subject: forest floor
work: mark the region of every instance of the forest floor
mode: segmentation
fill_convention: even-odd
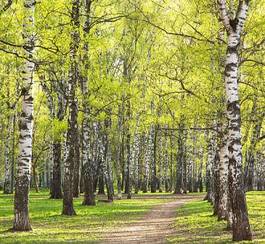
[[[81,197],[74,200],[74,204],[77,216],[71,217],[61,216],[62,204],[62,200],[50,200],[48,191],[42,191],[39,193],[30,192],[30,217],[33,231],[24,233],[15,233],[8,231],[12,226],[13,216],[13,196],[0,194],[0,244],[13,243],[25,244],[32,243],[76,243],[96,243],[119,227],[124,226],[128,226],[132,223],[143,218],[151,210],[159,206],[176,200],[179,196],[163,193],[133,195],[133,199],[127,200],[125,195],[123,200],[116,200],[112,203],[98,202],[96,206],[83,206],[82,203],[83,198]],[[100,199],[106,199],[106,196],[99,196]]]
[[[31,193],[30,198],[30,214],[33,231],[25,233],[14,233],[6,230],[12,228],[13,210],[13,196],[7,196],[0,193],[0,244],[11,243],[20,243],[24,244],[33,243],[131,243],[163,243],[167,241],[171,243],[231,243],[231,233],[225,230],[226,225],[225,221],[217,221],[215,216],[212,216],[212,208],[210,204],[201,200],[204,195],[200,194],[190,194],[186,196],[178,196],[171,194],[141,194],[135,195],[133,199],[129,200],[125,199],[121,200],[117,200],[112,203],[98,202],[97,207],[92,207],[82,206],[82,197],[75,199],[75,209],[78,216],[70,217],[61,216],[62,200],[50,200],[47,190],[39,193]],[[249,192],[247,196],[250,220],[254,236],[254,243],[265,243],[265,192]],[[102,200],[107,196],[100,196]]]

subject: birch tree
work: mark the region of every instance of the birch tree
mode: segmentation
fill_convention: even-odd
[[[35,44],[34,23],[35,0],[24,0],[24,12],[22,36],[24,41],[24,51],[27,58],[24,62],[22,70],[23,87],[22,92],[22,111],[20,116],[19,133],[20,131],[19,148],[19,154],[17,168],[17,172],[15,188],[14,207],[14,218],[13,231],[28,231],[32,230],[29,219],[29,194],[31,170],[32,152],[33,124],[33,101],[32,88],[34,81],[34,62],[32,61],[34,53]]]
[[[232,229],[233,231],[233,241],[252,240],[252,235],[250,227],[245,194],[243,186],[242,165],[241,125],[241,115],[238,90],[239,70],[240,57],[239,52],[244,25],[246,21],[250,0],[238,0],[238,7],[235,16],[231,16],[229,13],[226,0],[218,0],[219,10],[222,22],[226,29],[228,38],[227,47],[227,53],[225,65],[225,75],[226,97],[228,125],[229,176],[229,188],[233,217]]]
[[[63,200],[63,208],[62,215],[76,215],[74,208],[73,203],[73,180],[74,166],[76,157],[75,157],[77,130],[77,123],[78,109],[76,93],[78,78],[78,61],[77,54],[79,46],[80,37],[79,28],[80,22],[79,18],[80,12],[80,0],[72,0],[71,24],[72,26],[71,34],[70,55],[70,61],[69,84],[69,91],[68,98],[69,108],[68,127],[66,143],[66,147],[67,153],[64,170]]]
[[[175,194],[182,194],[185,190],[186,192],[186,185],[183,181],[187,179],[185,178],[184,180],[184,172],[185,168],[184,165],[186,164],[185,159],[186,161],[185,149],[185,145],[186,141],[184,129],[185,124],[184,123],[184,118],[182,115],[182,118],[180,120],[178,130],[178,145],[177,158],[176,177]]]
[[[253,191],[254,189],[255,171],[255,167],[257,159],[257,152],[256,148],[259,141],[260,134],[262,129],[262,125],[264,118],[264,112],[258,112],[257,109],[257,104],[256,97],[253,102],[253,106],[251,115],[254,121],[252,131],[250,138],[250,145],[246,153],[246,159],[245,180],[245,189],[248,191]]]
[[[88,40],[90,31],[91,17],[90,18],[91,13],[91,9],[92,1],[88,0],[84,0],[84,11],[86,18],[84,25],[83,31],[84,31],[83,37],[84,39],[84,43],[83,47],[84,55],[82,59],[83,63],[83,71],[81,87],[83,98],[83,104],[84,118],[82,122],[82,128],[83,132],[82,137],[82,154],[83,166],[85,169],[85,175],[84,180],[85,188],[85,197],[83,203],[85,205],[95,205],[94,184],[94,175],[93,162],[91,158],[90,147],[90,130],[89,126],[90,122],[90,111],[88,101],[89,89],[88,84],[88,80],[89,58],[89,44]]]

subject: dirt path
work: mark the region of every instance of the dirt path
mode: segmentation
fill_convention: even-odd
[[[159,205],[154,208],[149,212],[141,219],[128,225],[115,229],[105,235],[103,239],[102,243],[118,243],[116,244],[125,243],[146,243],[157,244],[166,243],[166,239],[170,236],[175,233],[174,223],[176,215],[176,209],[185,203],[192,201],[196,199],[201,199],[201,196],[184,196],[182,197],[177,197],[174,201]]]

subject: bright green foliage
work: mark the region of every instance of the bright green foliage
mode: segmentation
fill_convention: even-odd
[[[188,158],[204,171],[207,154],[208,130],[199,130],[194,132],[193,128],[201,129],[212,127],[220,117],[224,118],[225,105],[222,61],[225,55],[226,37],[222,40],[218,39],[222,29],[219,23],[215,1],[209,0],[163,0],[135,0],[99,0],[93,2],[91,13],[91,30],[86,41],[83,36],[84,13],[81,13],[80,28],[80,48],[77,55],[83,57],[83,46],[85,42],[89,43],[89,69],[80,66],[80,73],[88,78],[89,97],[82,97],[79,86],[77,93],[79,104],[78,122],[80,126],[83,118],[82,99],[89,104],[91,122],[98,121],[103,122],[107,117],[111,117],[112,127],[108,130],[112,154],[116,155],[119,136],[117,132],[120,108],[130,101],[131,113],[130,119],[124,121],[124,127],[129,129],[133,137],[136,132],[147,135],[151,125],[159,125],[161,129],[170,128],[173,132],[172,143],[162,150],[172,155],[173,163],[171,172],[175,171],[177,148],[177,130],[180,119],[184,120],[185,128],[188,132],[187,145]],[[34,59],[37,63],[34,90],[34,130],[33,163],[37,175],[41,174],[50,162],[51,155],[50,144],[57,141],[63,142],[67,128],[67,110],[64,119],[52,118],[49,109],[47,96],[41,87],[45,83],[49,89],[56,110],[58,106],[58,82],[66,84],[69,76],[69,52],[71,24],[70,7],[71,1],[63,0],[37,0],[35,17],[36,49]],[[251,144],[251,136],[258,118],[263,121],[265,98],[265,62],[264,58],[265,14],[265,0],[252,0],[249,16],[245,29],[241,51],[242,58],[241,62],[240,93],[242,113],[242,136],[244,163]],[[22,1],[15,1],[6,12],[0,13],[0,175],[2,181],[4,169],[4,149],[10,123],[7,117],[14,114],[19,115],[20,110],[21,66],[23,62],[22,33]],[[74,235],[71,230],[79,229],[78,235],[81,239],[90,236],[95,237],[95,230],[91,235],[85,227],[94,224],[100,228],[100,221],[105,218],[119,222],[123,216],[111,211],[117,208],[123,211],[130,209],[143,211],[157,202],[143,204],[135,200],[131,202],[123,201],[110,205],[99,204],[96,209],[84,208],[77,199],[78,216],[71,220],[60,216],[61,201],[49,201],[46,194],[35,195],[31,194],[32,212],[34,230],[38,230],[39,236],[33,233],[19,234],[18,241],[29,242],[36,238],[43,241],[54,236],[59,240],[64,237],[64,232],[68,232],[66,238],[71,239]],[[230,233],[221,231],[224,222],[217,222],[210,215],[210,207],[205,203],[192,203],[185,207],[179,220],[185,221],[189,228],[202,228],[202,235],[198,237],[198,241],[215,240],[215,235],[222,234],[224,242],[230,239]],[[12,215],[11,201],[9,197],[1,197],[1,203],[1,232],[10,226]],[[255,203],[263,199],[263,195],[255,196],[251,192],[249,196],[250,218],[254,215]],[[264,139],[255,145],[254,151],[259,153],[259,161],[264,162]],[[3,233],[6,243],[13,238],[11,233]],[[129,63],[128,75],[124,74],[124,62]],[[14,133],[15,145],[18,145],[17,125]],[[58,229],[64,220],[66,231]],[[17,155],[17,146],[12,151],[15,159]],[[63,95],[67,94],[67,87],[62,87]],[[211,228],[214,230],[211,236],[206,235]],[[0,0],[0,10],[6,1]],[[258,108],[253,115],[254,102]],[[261,225],[255,226],[253,222],[257,234]],[[260,135],[264,134],[264,122]],[[187,232],[184,225],[182,231]]]
[[[90,105],[92,121],[103,121],[107,116],[111,116],[113,139],[116,133],[118,108],[125,100],[130,100],[131,110],[131,119],[125,123],[134,134],[137,123],[140,131],[148,131],[151,124],[158,124],[162,127],[176,128],[181,117],[185,120],[185,127],[211,127],[218,116],[218,112],[224,112],[224,93],[223,70],[220,63],[225,54],[225,41],[219,40],[218,36],[221,29],[218,19],[215,2],[209,0],[199,1],[150,1],[121,1],[101,0],[93,2],[91,13],[91,30],[86,41],[83,37],[83,28],[85,16],[81,13],[80,48],[85,42],[89,42],[89,69],[85,70],[80,66],[80,74],[88,76],[89,90],[89,97],[85,98]],[[69,66],[70,24],[70,1],[42,0],[36,4],[35,28],[37,42],[34,60],[38,63],[35,78],[35,109],[41,111],[35,114],[35,141],[40,146],[34,148],[35,155],[48,146],[47,141],[62,140],[66,130],[66,122],[50,118],[46,99],[41,100],[40,82],[46,83],[49,87],[62,80],[67,82]],[[251,111],[253,106],[253,101],[257,99],[258,113],[261,114],[264,102],[264,38],[265,1],[253,0],[251,6],[242,47],[242,57],[240,86],[242,111],[242,124],[244,156],[249,147],[253,124]],[[20,111],[19,102],[13,110],[5,104],[19,101],[21,79],[22,49],[22,39],[21,35],[23,15],[21,1],[14,1],[13,5],[0,16],[0,94],[1,124],[6,125],[8,113]],[[123,77],[123,61],[130,63],[130,71],[128,77]],[[48,151],[44,151],[40,160],[43,165],[48,157]],[[205,144],[205,135],[198,135],[201,146]],[[57,96],[53,86],[50,91],[55,103]],[[263,141],[256,146],[257,151],[262,152]],[[82,120],[82,108],[80,104],[79,125]],[[83,51],[81,47],[78,54],[83,57]],[[0,141],[3,145],[5,139],[3,135]],[[78,90],[79,101],[83,98]],[[6,95],[8,86],[11,95]]]

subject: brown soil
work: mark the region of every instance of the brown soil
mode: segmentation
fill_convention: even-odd
[[[180,196],[175,196],[170,202],[156,206],[150,211],[141,219],[127,225],[112,230],[104,235],[102,243],[115,243],[119,244],[134,243],[144,243],[161,244],[167,242],[167,238],[175,233],[174,223],[176,216],[177,212],[177,208],[186,203],[195,200],[202,199],[202,196],[194,196],[182,195]],[[153,197],[159,197],[158,195]],[[160,197],[165,197],[164,195]]]

